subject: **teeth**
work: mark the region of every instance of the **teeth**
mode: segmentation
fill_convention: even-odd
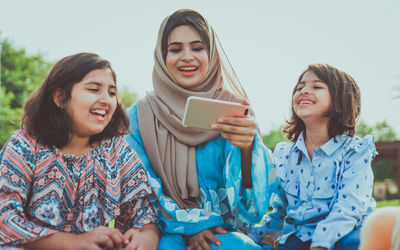
[[[92,110],[91,113],[94,114],[104,116],[106,115],[106,111],[104,110]]]
[[[312,102],[310,101],[300,101],[299,105],[300,104],[312,104]]]
[[[197,69],[199,67],[180,67],[179,70],[186,71],[192,71]]]

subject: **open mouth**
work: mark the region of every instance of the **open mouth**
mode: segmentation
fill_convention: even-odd
[[[312,102],[310,101],[300,101],[299,104],[300,105],[312,104]]]
[[[178,67],[178,70],[182,72],[193,72],[199,69],[198,68],[197,66],[187,66],[185,67]]]
[[[90,111],[90,113],[95,115],[98,116],[99,116],[103,118],[105,117],[107,113],[106,110],[94,109]]]

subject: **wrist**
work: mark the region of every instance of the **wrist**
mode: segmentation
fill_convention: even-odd
[[[75,237],[76,237],[74,234],[62,232],[57,232],[55,233],[50,235],[39,239],[29,243],[23,245],[25,249],[26,248],[35,250],[36,249],[53,249],[68,250],[77,249],[74,244],[76,242]]]
[[[156,235],[158,238],[159,239],[161,235],[161,232],[157,225],[154,223],[150,223],[152,224],[147,224],[143,226],[140,230],[142,232],[150,233]]]

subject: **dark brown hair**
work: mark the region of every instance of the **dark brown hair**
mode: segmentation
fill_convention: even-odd
[[[165,61],[168,51],[168,38],[173,30],[177,27],[185,25],[188,25],[194,28],[198,32],[200,37],[207,49],[207,51],[210,51],[209,32],[207,24],[204,18],[197,12],[193,10],[187,9],[181,9],[173,13],[169,18],[165,26],[162,36],[161,47],[163,55]]]
[[[332,102],[331,108],[325,115],[330,118],[328,126],[328,131],[329,139],[344,133],[352,137],[354,136],[355,132],[356,121],[360,113],[361,107],[360,96],[360,92],[356,82],[350,75],[327,64],[311,64],[299,77],[297,83],[292,92],[292,99],[296,92],[297,86],[306,72],[311,71],[315,73],[328,87]],[[288,139],[292,141],[296,141],[303,130],[305,133],[305,124],[295,113],[292,105],[291,114],[292,112],[291,120],[287,121],[287,125],[283,128],[283,132],[286,133]]]
[[[65,104],[71,99],[71,92],[74,85],[79,82],[90,72],[97,69],[110,69],[114,80],[116,82],[116,75],[111,66],[110,62],[93,53],[79,53],[65,57],[56,63],[40,87],[30,98],[24,105],[24,114],[22,120],[22,126],[26,128],[31,135],[36,137],[39,142],[48,146],[55,146],[59,148],[63,147],[68,143],[71,131],[70,118],[65,109],[59,107],[54,103],[53,96],[53,91],[60,88],[63,93],[63,104]],[[93,143],[102,139],[127,134],[129,126],[129,121],[117,96],[117,106],[112,118],[109,123],[101,133],[91,136],[89,142]]]

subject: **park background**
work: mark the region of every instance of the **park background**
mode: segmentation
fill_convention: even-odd
[[[399,140],[400,130],[400,0],[373,1],[369,0],[336,1],[318,0],[284,0],[280,1],[260,0],[239,1],[229,0],[177,1],[143,1],[75,0],[65,1],[43,0],[34,1],[0,0],[1,83],[0,98],[0,148],[19,125],[23,103],[43,80],[53,63],[65,56],[83,51],[94,52],[111,61],[118,77],[119,91],[126,107],[152,89],[151,73],[153,66],[153,54],[160,22],[168,15],[179,8],[192,8],[202,13],[216,31],[229,59],[248,94],[266,145],[272,148],[284,138],[280,131],[285,120],[289,118],[291,91],[300,73],[311,63],[328,63],[352,75],[360,86],[362,97],[362,109],[357,135],[374,134],[378,141]],[[392,161],[373,163],[376,182],[376,197],[382,200],[398,192],[394,183],[398,181]]]

